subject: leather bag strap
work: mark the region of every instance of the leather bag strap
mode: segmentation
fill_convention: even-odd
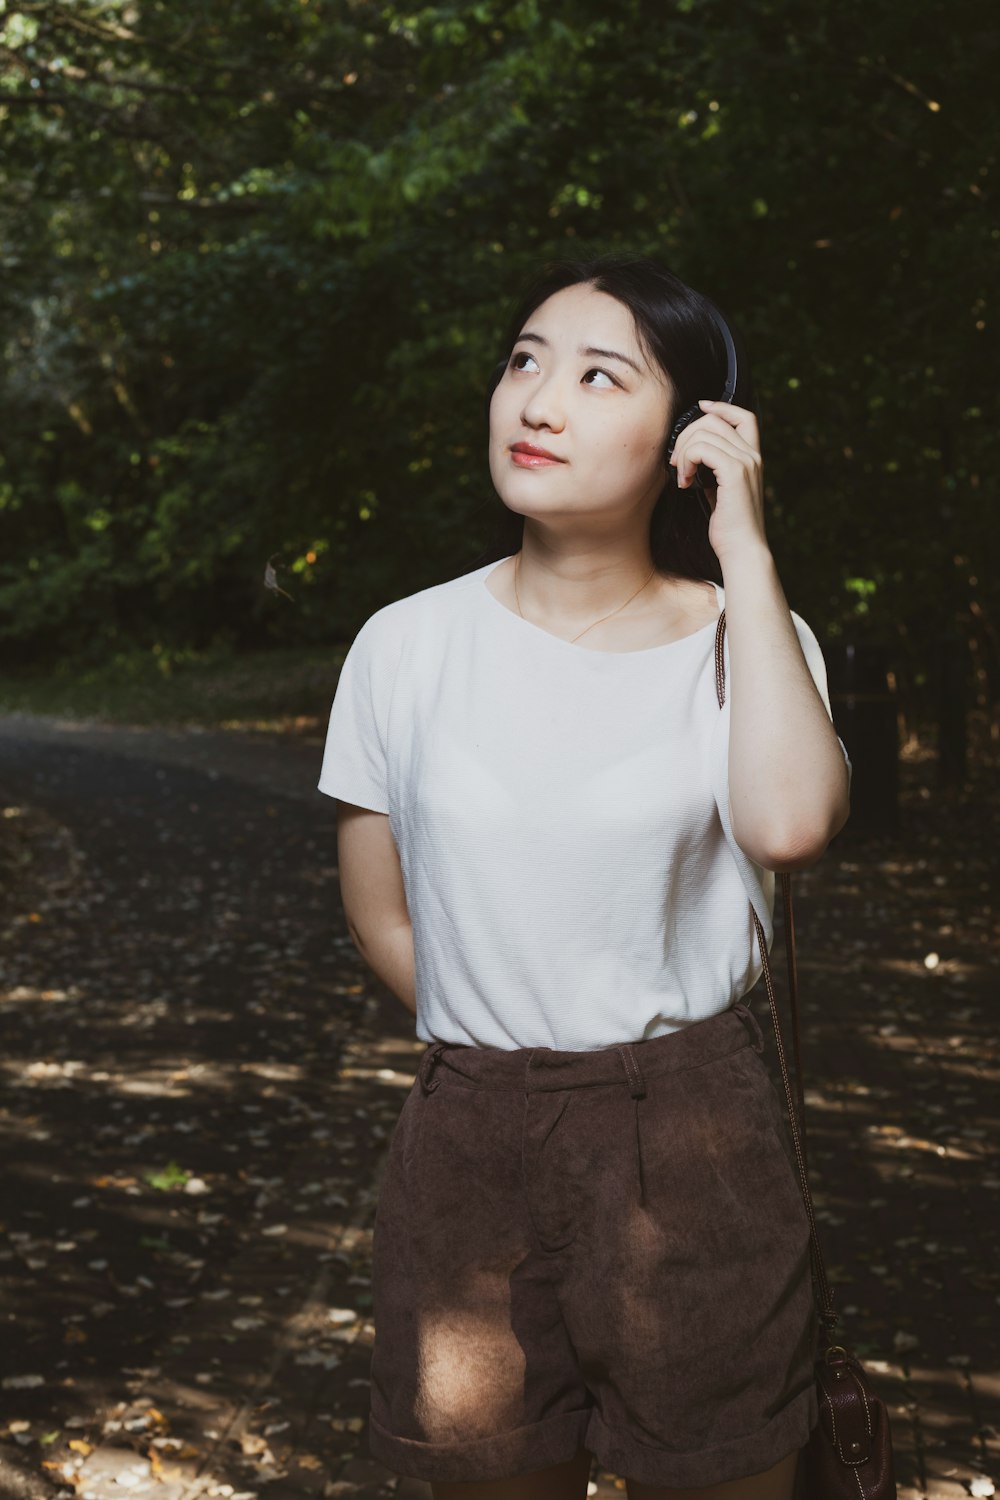
[[[798,1009],[798,992],[790,874],[780,874],[779,878],[783,901],[784,938],[788,972],[789,997],[792,1015],[797,1099],[793,1096],[779,1019],[776,995],[763,926],[751,902],[750,909],[762,965],[762,971],[770,1008],[800,1184],[810,1226],[814,1294],[820,1319],[831,1339],[840,1315],[834,1311],[820,1246],[808,1177],[805,1141],[805,1119]],[[715,641],[716,690],[720,711],[725,704],[725,609],[719,615]]]

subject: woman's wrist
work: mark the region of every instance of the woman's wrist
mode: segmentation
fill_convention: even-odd
[[[777,569],[773,554],[764,539],[742,548],[730,557],[719,559],[728,603],[730,591],[741,592],[745,582],[752,589],[759,585],[772,586],[778,581]]]

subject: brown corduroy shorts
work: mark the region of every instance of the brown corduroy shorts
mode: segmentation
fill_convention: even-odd
[[[582,1444],[612,1473],[649,1484],[682,1487],[714,1484],[760,1472],[805,1443],[818,1418],[813,1367],[820,1338],[811,1285],[809,1225],[779,1093],[760,1054],[763,1040],[757,1020],[742,1002],[719,1015],[650,1041],[586,1051],[429,1044],[394,1129],[378,1196],[373,1245],[375,1339],[371,1363],[370,1456],[398,1473],[430,1480],[474,1481],[506,1478],[571,1459]]]

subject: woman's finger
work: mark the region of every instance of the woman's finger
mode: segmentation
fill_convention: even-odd
[[[756,427],[757,420],[755,415],[752,411],[734,404],[715,400],[701,399],[696,403],[706,412],[723,417],[729,424],[739,428],[745,428],[748,424]]]
[[[757,433],[741,433],[731,425],[722,419],[706,413],[703,417],[697,419],[688,425],[677,438],[671,460],[683,449],[689,439],[690,433],[695,441],[701,435],[709,432],[718,434],[720,438],[734,442],[748,453],[754,454],[757,458],[761,457],[759,447],[750,440]]]
[[[686,477],[691,478],[700,462],[711,468],[711,455],[722,456],[740,461],[741,467],[747,468],[746,460],[750,460],[753,465],[761,462],[761,455],[745,445],[738,445],[716,432],[708,433],[703,431],[693,432],[690,441],[685,445],[683,453],[678,454],[676,449],[670,461],[676,463],[679,484],[683,484]]]
[[[755,413],[743,407],[730,403],[702,398],[697,403],[706,415],[717,416],[749,441],[753,447],[759,449],[760,445],[760,438],[757,418]]]

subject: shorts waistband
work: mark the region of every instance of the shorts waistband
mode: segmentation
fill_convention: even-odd
[[[445,1081],[464,1087],[526,1091],[548,1091],[617,1083],[627,1083],[633,1098],[645,1095],[645,1079],[701,1065],[750,1045],[760,1054],[765,1043],[759,1024],[743,1000],[717,1015],[659,1037],[589,1050],[568,1050],[543,1047],[513,1049],[436,1041],[429,1043],[420,1060],[417,1074],[425,1094]]]

